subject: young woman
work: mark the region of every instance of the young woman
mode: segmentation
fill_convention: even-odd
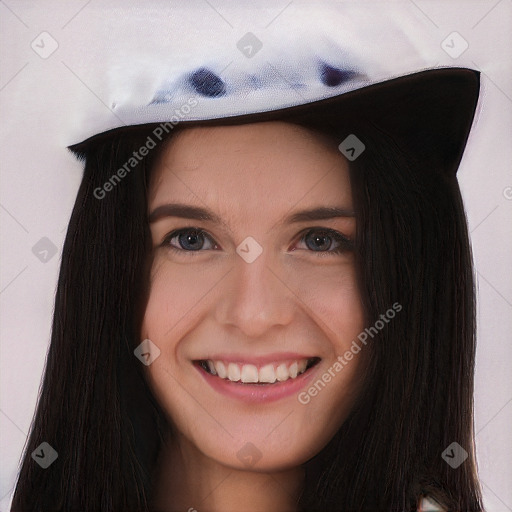
[[[71,148],[85,163],[85,170],[66,238],[56,298],[52,337],[41,394],[11,510],[320,511],[369,510],[481,510],[472,436],[472,397],[474,350],[474,296],[471,258],[464,211],[455,174],[471,125],[478,94],[478,75],[470,70],[448,69],[427,71],[296,106],[229,117],[122,127],[97,135]],[[190,85],[203,97],[217,97],[222,89],[218,78],[203,67],[189,76]],[[350,76],[340,70],[323,67],[322,80],[329,88]],[[59,455],[45,468],[35,459],[47,457],[49,449],[46,443]]]

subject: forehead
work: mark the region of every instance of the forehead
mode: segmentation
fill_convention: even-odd
[[[299,202],[304,207],[322,204],[351,208],[352,204],[347,161],[329,138],[298,125],[276,121],[233,126],[195,127],[180,131],[168,141],[155,165],[150,182],[149,197],[150,207],[180,199],[201,206],[207,205],[213,208],[220,208],[227,204],[239,214],[264,211],[268,214],[275,210],[289,209]]]

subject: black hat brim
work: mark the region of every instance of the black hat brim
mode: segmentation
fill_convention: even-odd
[[[199,121],[181,121],[179,125],[185,127],[190,126],[232,125],[277,120],[303,123],[324,130],[330,126],[335,136],[342,137],[350,134],[351,123],[358,126],[370,123],[386,133],[407,153],[412,155],[426,167],[437,167],[451,173],[456,172],[464,151],[474,118],[480,90],[480,72],[465,68],[436,68],[422,71],[367,86],[325,99],[276,110]],[[101,140],[127,127],[111,130],[92,137],[69,148],[79,155],[86,148],[92,148],[90,143]],[[133,126],[133,129],[142,128],[147,125]]]
[[[480,72],[464,68],[440,68],[422,71],[365,87],[323,100],[278,110],[203,122],[200,124],[237,124],[275,120],[306,123],[313,127],[317,126],[323,130],[329,125],[340,138],[349,135],[352,122],[358,126],[370,123],[386,133],[409,154],[428,165],[441,168],[448,172],[456,172],[464,151],[474,118],[480,90]]]

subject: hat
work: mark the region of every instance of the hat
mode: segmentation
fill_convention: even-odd
[[[112,64],[106,75],[110,114],[100,118],[96,117],[82,125],[87,139],[127,126],[161,123],[159,134],[164,136],[176,125],[235,124],[275,120],[309,119],[312,124],[343,128],[346,136],[340,141],[340,150],[351,160],[358,151],[357,144],[364,148],[364,141],[351,132],[349,120],[373,123],[396,140],[403,150],[424,162],[455,172],[461,159],[475,113],[479,91],[479,72],[470,69],[453,67],[426,68],[422,59],[425,52],[410,43],[414,20],[386,20],[397,33],[394,37],[408,42],[400,63],[392,59],[378,61],[363,50],[369,31],[365,13],[344,4],[318,4],[322,19],[336,19],[341,27],[349,21],[352,30],[335,30],[325,24],[306,31],[296,23],[289,23],[285,31],[264,32],[248,31],[229,45],[218,32],[211,35],[193,27],[195,41],[177,51],[169,47],[167,37],[155,38],[141,50]],[[158,32],[167,23],[164,17],[146,25]]]

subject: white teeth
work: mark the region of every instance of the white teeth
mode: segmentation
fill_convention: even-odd
[[[295,362],[289,367],[289,374],[291,378],[296,378],[298,374],[298,364],[299,363]]]
[[[258,382],[258,370],[256,366],[249,364],[245,365],[243,365],[241,373],[241,381],[245,383],[254,383]]]
[[[227,379],[233,382],[274,384],[277,381],[282,382],[295,378],[305,372],[308,362],[305,358],[298,361],[294,361],[290,363],[282,363],[276,366],[273,364],[268,364],[258,369],[256,365],[251,364],[231,363],[226,364],[221,361],[205,360],[206,364],[209,371],[212,375],[216,375],[222,379]]]
[[[223,362],[219,361],[214,362],[214,366],[219,377],[223,379],[227,377],[227,373],[226,368]]]
[[[236,382],[240,380],[241,373],[240,368],[237,363],[229,363],[228,368],[228,379],[233,382]]]
[[[276,377],[273,365],[269,364],[264,366],[259,370],[259,382],[266,383],[273,383],[276,381]]]
[[[278,366],[276,370],[276,374],[277,380],[281,381],[286,381],[290,376],[287,366],[283,363]]]
[[[213,375],[216,375],[217,373],[215,369],[214,363],[210,360],[208,360],[207,363],[209,370]]]

